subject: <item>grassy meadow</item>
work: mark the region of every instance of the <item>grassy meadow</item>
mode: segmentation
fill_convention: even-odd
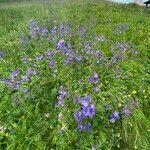
[[[0,0],[0,150],[146,150],[150,149],[150,117],[149,113],[150,107],[150,102],[149,98],[150,94],[150,59],[150,9],[133,5],[126,5],[116,4],[100,0],[50,0],[30,1]]]

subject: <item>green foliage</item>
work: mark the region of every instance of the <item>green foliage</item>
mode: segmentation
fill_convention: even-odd
[[[33,77],[30,83],[25,83],[21,88],[26,87],[30,90],[30,97],[26,97],[22,90],[15,92],[1,82],[0,83],[0,149],[34,150],[87,150],[95,146],[99,149],[110,150],[130,150],[134,149],[145,150],[149,149],[150,144],[149,137],[149,126],[150,122],[149,113],[149,89],[148,85],[149,81],[149,63],[150,23],[149,10],[141,7],[130,5],[121,5],[108,3],[104,3],[98,0],[88,1],[73,1],[66,0],[62,1],[41,2],[3,3],[0,7],[0,49],[4,54],[4,58],[0,60],[0,80],[8,77],[11,71],[20,67],[22,77],[28,67],[35,63],[37,56],[41,54],[46,53],[48,49],[53,50],[57,50],[56,45],[60,38],[54,36],[55,44],[48,41],[48,37],[43,40],[39,37],[32,39],[29,36],[29,31],[28,24],[31,19],[37,20],[40,26],[48,27],[50,29],[61,24],[70,25],[73,32],[72,37],[62,36],[66,43],[71,45],[75,50],[81,51],[84,47],[79,47],[79,43],[90,41],[90,45],[94,43],[94,39],[90,39],[91,34],[96,35],[102,35],[106,37],[106,41],[97,43],[96,48],[99,52],[101,50],[107,57],[110,62],[112,57],[111,49],[117,43],[131,43],[134,47],[134,51],[131,47],[125,54],[125,59],[114,65],[108,65],[104,62],[97,64],[95,60],[90,59],[84,61],[78,65],[74,63],[69,66],[62,65],[65,58],[58,54],[54,56],[54,60],[57,61],[56,72],[49,68],[48,61],[44,61],[36,62],[36,69],[40,75]],[[92,122],[93,128],[91,132],[79,132],[76,128],[76,123],[72,113],[80,106],[73,103],[74,95],[76,90],[80,96],[91,93],[93,102],[96,106],[96,112]],[[138,106],[130,117],[122,118],[113,124],[109,122],[109,117],[114,110],[122,111],[123,105],[129,102],[132,98],[138,100]],[[65,107],[55,107],[58,95],[58,91],[61,86],[66,87],[69,93],[69,97],[65,102]],[[100,76],[100,92],[96,93],[92,91],[93,85],[88,84],[88,77],[92,75],[95,70]],[[77,33],[77,28],[83,26],[87,31],[87,39],[81,39]],[[27,37],[29,40],[27,45],[20,44],[20,37]],[[30,65],[22,63],[21,58],[28,55]],[[105,110],[105,105],[111,105],[111,110],[107,112]],[[79,83],[82,78],[83,82]],[[59,119],[59,115],[63,116]]]

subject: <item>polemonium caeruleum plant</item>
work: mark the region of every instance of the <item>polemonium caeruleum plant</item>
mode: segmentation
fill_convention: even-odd
[[[22,48],[27,50],[22,52],[20,57],[21,67],[15,67],[10,70],[10,74],[3,76],[2,82],[10,92],[12,103],[15,107],[20,107],[21,111],[16,113],[17,119],[12,120],[12,125],[10,125],[6,131],[11,137],[21,134],[18,130],[17,126],[19,126],[25,130],[23,134],[32,126],[36,129],[37,143],[34,145],[47,141],[52,148],[57,149],[84,149],[84,146],[90,149],[96,149],[100,148],[109,149],[112,142],[114,150],[119,145],[127,144],[123,126],[124,123],[130,124],[130,120],[134,115],[139,106],[137,102],[135,94],[126,96],[122,91],[127,89],[126,88],[128,80],[121,80],[124,76],[122,75],[116,79],[114,74],[120,69],[122,64],[132,56],[133,47],[129,46],[128,42],[111,43],[110,38],[104,35],[90,34],[83,26],[72,28],[71,25],[66,25],[63,23],[55,25],[50,24],[50,27],[40,26],[40,22],[31,19],[29,22],[29,35],[25,35],[26,39],[21,39]],[[105,54],[104,47],[107,42],[111,44],[108,51]],[[32,137],[32,131],[29,131],[28,138]],[[87,143],[86,138],[91,142]],[[73,97],[76,92],[77,96]],[[120,84],[125,85],[120,87]]]

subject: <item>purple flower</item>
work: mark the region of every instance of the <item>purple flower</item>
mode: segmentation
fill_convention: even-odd
[[[66,50],[66,55],[73,58],[75,57],[75,53],[74,50],[66,48],[65,52]]]
[[[120,119],[119,113],[116,109],[111,115],[110,117],[110,121],[111,123],[115,123],[116,121]]]
[[[38,25],[37,21],[31,19],[29,22],[29,28],[32,29],[36,28]]]
[[[57,98],[57,102],[56,106],[58,106],[59,108],[59,106],[63,107],[64,106],[64,102],[68,95],[68,92],[62,87],[61,87],[58,93],[59,93],[58,97]]]
[[[122,52],[120,52],[116,54],[112,57],[111,62],[112,64],[116,64],[121,61],[125,58],[125,56],[124,52],[120,51]]]
[[[138,104],[138,103],[136,100],[132,100],[131,103],[131,105],[133,108],[137,106]]]
[[[85,118],[82,113],[82,111],[77,111],[79,112],[75,112],[74,115],[75,120],[79,123],[82,123],[83,119]]]
[[[97,73],[95,71],[94,73],[94,77],[93,75],[95,83],[97,83],[99,81],[99,77]]]
[[[84,125],[84,131],[89,131],[93,128],[92,127],[91,123],[86,123],[88,124]]]
[[[36,31],[31,30],[30,33],[31,38],[35,38],[36,36]]]
[[[72,57],[72,54],[71,56],[70,52],[68,48],[64,46],[65,47],[60,48],[61,50],[62,55],[66,55]]]
[[[117,42],[119,43],[114,44],[112,48],[111,49],[112,53],[115,53],[117,49],[118,50],[121,51],[125,51],[130,48],[131,48],[131,45],[128,43],[121,43]]]
[[[50,51],[50,49],[47,53],[47,55],[49,59],[50,61],[54,55],[54,51]]]
[[[88,48],[89,46],[89,42],[85,42],[84,45],[85,48]]]
[[[16,91],[17,90],[19,90],[19,84],[14,84],[13,86],[12,84],[12,89]]]
[[[90,76],[89,79],[88,79],[90,83],[98,83],[99,81],[99,77],[97,73],[95,71],[94,74],[91,78]]]
[[[66,98],[68,96],[68,92],[63,89],[62,88],[59,92],[59,94],[62,98]]]
[[[51,34],[53,35],[57,33],[57,27],[55,25],[51,30]]]
[[[37,59],[35,60],[40,61],[44,59],[44,55],[40,55],[35,58]]]
[[[57,101],[58,100],[56,104],[57,107],[63,107],[65,103],[64,100],[65,99],[60,99],[60,97],[57,97]]]
[[[13,78],[18,76],[20,74],[20,70],[18,69],[14,70],[11,72],[11,77],[13,77]]]
[[[29,76],[32,74],[32,69],[31,68],[27,68],[26,71],[26,75]]]
[[[90,103],[92,98],[90,97],[92,96],[86,96],[80,99],[80,103],[85,107],[89,106],[89,102]]]
[[[23,82],[29,82],[30,80],[30,78],[26,75],[27,76],[23,76],[22,79]]]
[[[80,124],[77,126],[78,131],[90,131],[92,129],[92,125],[89,123],[88,123],[84,125]]]
[[[123,109],[123,114],[126,116],[130,116],[132,112],[130,110],[126,105]]]
[[[59,107],[63,107],[65,102],[64,103],[64,99],[60,96],[59,97],[58,95],[57,100],[56,106]]]
[[[101,91],[100,90],[99,86],[97,86],[93,88],[93,91],[97,93],[97,92]]]
[[[31,75],[37,75],[39,73],[37,71],[30,68],[27,68],[26,71],[26,76],[29,77]]]
[[[89,77],[88,81],[91,83],[94,83],[94,78],[93,77]]]
[[[37,33],[39,30],[38,23],[36,21],[32,20],[30,20],[29,24],[30,34],[31,38],[35,38]]]
[[[49,67],[52,68],[56,67],[55,66],[55,63],[51,60],[49,63]]]
[[[61,24],[60,27],[61,32],[63,32],[65,28],[64,24]]]
[[[61,49],[61,48],[65,47],[65,41],[63,39],[61,40],[57,43],[57,47]]]
[[[41,37],[45,37],[48,33],[49,32],[47,28],[40,28],[39,33]]]
[[[92,104],[86,107],[82,107],[82,110],[81,110],[84,116],[86,117],[93,118],[93,117],[95,113],[95,106],[96,105]]]
[[[76,56],[75,59],[78,63],[79,62],[82,60],[82,56],[78,55],[80,56]]]
[[[73,58],[70,58],[70,57],[66,59],[65,62],[66,65],[73,63]]]
[[[19,84],[20,84],[24,81],[21,79],[20,79],[16,82]]]
[[[3,83],[7,85],[11,85],[12,84],[12,80],[9,78],[7,78],[3,80]]]
[[[80,36],[84,36],[86,31],[83,27],[80,27],[78,30],[78,31],[80,35]]]
[[[83,131],[84,129],[83,125],[81,124],[80,123],[77,127],[78,132],[79,131]]]
[[[83,123],[84,119],[89,118],[93,118],[93,117],[95,113],[95,106],[94,104],[90,104],[91,100],[91,96],[88,96],[88,95],[84,97],[79,99],[78,96],[77,96],[74,98],[79,100],[76,101],[82,104],[82,108],[78,111],[74,113],[74,117],[78,124],[77,130],[78,129],[80,131],[90,131],[92,129],[92,125],[89,123],[83,125]]]

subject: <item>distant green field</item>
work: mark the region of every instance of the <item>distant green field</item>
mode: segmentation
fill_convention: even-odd
[[[0,0],[1,3],[14,2],[18,2],[29,1],[30,2],[34,0]]]
[[[0,150],[101,150],[148,150],[150,147],[150,118],[149,114],[150,104],[149,98],[150,94],[149,79],[150,57],[150,9],[133,5],[124,5],[111,3],[99,0],[64,0],[40,1],[0,0],[0,101]]]

